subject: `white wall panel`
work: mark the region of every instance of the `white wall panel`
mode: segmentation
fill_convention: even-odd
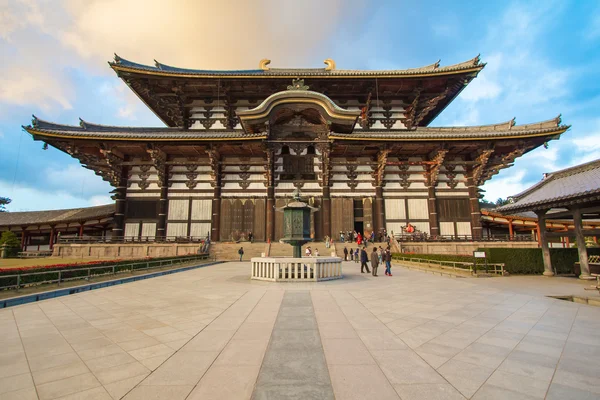
[[[167,236],[172,237],[176,236],[187,237],[187,223],[168,223],[167,226]]]
[[[418,230],[422,232],[426,232],[428,235],[430,232],[430,227],[429,222],[411,222],[411,226],[412,225]]]
[[[191,220],[211,220],[212,216],[212,200],[192,200],[192,213]]]
[[[408,199],[408,214],[410,219],[428,219],[429,217],[427,199]]]
[[[387,222],[386,224],[386,228],[387,232],[391,235],[393,233],[394,235],[402,233],[402,229],[405,225],[405,223],[397,222],[392,222],[394,223]]]
[[[454,223],[452,222],[440,222],[440,235],[446,236],[450,236],[455,234],[454,229]]]
[[[125,226],[124,236],[129,237],[138,237],[139,233],[139,224],[140,223],[137,222],[133,223],[126,223]]]
[[[204,238],[209,235],[209,234],[211,230],[211,223],[192,223],[191,226],[190,232],[190,236],[200,238]]]
[[[457,227],[457,235],[466,235],[470,236],[472,234],[471,230],[471,226],[470,222],[458,222],[456,223]]]
[[[386,219],[394,220],[395,219],[406,219],[405,199],[386,199],[384,203],[385,203],[385,215]]]
[[[154,238],[156,233],[156,223],[154,222],[145,222],[143,223],[142,224],[142,229],[141,236],[143,237]]]
[[[188,220],[189,204],[189,199],[184,199],[186,200],[180,199],[182,200],[169,200],[168,213],[168,220]]]

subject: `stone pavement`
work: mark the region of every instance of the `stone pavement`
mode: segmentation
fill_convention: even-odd
[[[544,294],[572,294],[558,292],[583,285],[575,280],[559,281],[543,277],[472,279],[442,277],[395,267],[393,277],[360,274],[358,264],[344,263],[345,280],[304,284],[256,282],[248,280],[250,263],[229,263],[0,310],[0,399],[241,399],[248,398],[347,399],[600,399],[600,308],[547,298]]]

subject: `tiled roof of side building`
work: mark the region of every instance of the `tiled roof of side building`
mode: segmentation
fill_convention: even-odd
[[[115,54],[114,62],[109,62],[110,67],[116,70],[126,69],[129,70],[135,70],[167,75],[188,75],[211,76],[246,76],[250,77],[271,76],[287,76],[291,77],[302,76],[342,77],[365,76],[405,76],[418,75],[441,74],[456,72],[476,70],[481,70],[485,65],[485,63],[481,63],[479,55],[467,61],[447,66],[440,67],[439,61],[435,63],[422,67],[409,69],[389,70],[348,70],[324,68],[274,68],[239,70],[210,70],[190,69],[174,67],[160,63],[155,60],[155,66],[145,65],[127,60]]]
[[[55,210],[17,212],[8,212],[0,213],[0,227],[14,226],[12,227],[31,225],[44,225],[71,222],[79,222],[110,217],[114,214],[115,208],[114,204],[105,205],[82,208]]]
[[[600,201],[600,159],[551,173],[545,174],[544,179],[521,193],[512,197],[513,203],[498,208],[497,210],[503,213],[510,213],[515,211],[532,210],[561,206],[564,206],[571,201],[584,201],[584,199],[593,200]]]

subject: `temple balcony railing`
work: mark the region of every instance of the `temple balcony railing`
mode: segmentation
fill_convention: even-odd
[[[62,244],[89,244],[96,243],[100,244],[105,243],[109,244],[114,243],[122,244],[123,243],[195,243],[202,244],[206,242],[207,240],[206,236],[169,236],[161,237],[152,235],[154,236],[109,236],[105,237],[97,236],[90,236],[74,237],[76,236],[62,237],[58,238],[57,243]]]
[[[416,233],[414,234],[395,234],[394,237],[398,242],[514,242],[532,242],[537,240],[534,235],[528,234],[519,235],[499,234],[477,237],[470,235],[430,235],[423,233]]]

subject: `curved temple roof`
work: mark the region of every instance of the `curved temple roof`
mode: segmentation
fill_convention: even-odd
[[[473,71],[478,71],[484,68],[485,63],[480,63],[480,55],[461,63],[440,67],[440,61],[423,67],[409,69],[389,70],[348,70],[332,69],[328,67],[320,68],[306,68],[302,69],[296,68],[276,68],[241,70],[212,70],[190,69],[174,67],[155,61],[155,66],[144,65],[127,60],[115,54],[114,61],[108,63],[114,71],[145,72],[160,75],[171,75],[213,77],[283,77],[309,76],[330,77],[394,77],[428,75],[440,75]]]
[[[56,124],[39,119],[33,116],[32,125],[22,126],[28,133],[41,138],[48,137],[99,140],[159,140],[182,141],[237,140],[257,140],[266,138],[266,133],[247,133],[242,130],[200,130],[176,128],[154,128],[111,126],[92,124],[81,119],[80,126]],[[356,131],[348,134],[330,134],[331,138],[339,140],[407,141],[487,140],[508,139],[547,136],[551,138],[566,131],[570,126],[561,124],[560,116],[553,119],[533,124],[515,125],[513,120],[499,124],[479,126],[443,128],[421,127],[411,130]]]

